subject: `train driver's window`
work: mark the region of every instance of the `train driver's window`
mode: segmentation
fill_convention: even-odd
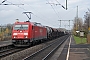
[[[32,30],[34,30],[34,26],[32,26]]]

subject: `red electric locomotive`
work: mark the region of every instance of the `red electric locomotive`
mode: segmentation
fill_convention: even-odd
[[[14,26],[13,24],[12,35],[12,41],[15,47],[16,46],[29,46],[37,41],[41,41],[42,40],[47,39],[47,29],[39,23],[33,23],[28,21],[26,22],[15,22]]]

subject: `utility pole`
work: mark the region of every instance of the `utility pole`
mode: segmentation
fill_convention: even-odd
[[[27,16],[29,20],[28,21],[32,18],[31,17],[32,12],[24,12],[23,13],[27,15],[25,16]],[[28,14],[29,14],[29,15],[28,16]]]
[[[79,30],[78,19],[78,5],[77,7],[77,11],[76,22],[76,29]]]
[[[60,21],[60,25],[59,29],[61,26],[61,21],[68,21],[69,23],[69,28],[70,26],[70,21],[74,21],[72,20],[57,20]]]
[[[77,19],[78,17],[78,5],[77,7]]]
[[[90,13],[88,13],[88,20],[89,18],[88,24],[89,22],[88,27],[88,32],[87,37],[87,41],[90,45]]]
[[[88,25],[88,34],[90,34],[90,13],[90,9],[88,8],[89,13],[88,11],[87,14],[88,12],[88,20],[89,18]]]
[[[75,17],[76,23],[76,32],[79,32],[80,28],[79,30],[79,26],[78,15],[78,7],[77,5],[76,15],[76,19]]]
[[[90,10],[88,7],[88,10],[89,12],[87,12],[88,16],[88,21],[89,19],[88,24],[88,34],[90,34]]]
[[[76,14],[76,34],[79,36],[80,29],[78,16],[78,7],[77,5]]]
[[[66,1],[66,11],[67,9],[67,0]]]

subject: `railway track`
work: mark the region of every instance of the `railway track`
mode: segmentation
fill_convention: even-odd
[[[65,36],[62,36],[62,37],[37,45],[36,45],[29,48],[26,48],[24,49],[24,48],[23,49],[22,48],[15,48],[15,49],[12,48],[12,49],[9,50],[1,53],[0,53],[0,55],[3,55],[0,57],[1,60],[6,60],[9,59],[9,60],[12,60],[13,59],[13,60],[22,60],[23,59],[23,60],[27,60],[27,58],[29,58],[29,56],[31,56],[29,60],[33,60],[33,59],[31,59],[31,58],[34,58],[34,56],[37,56],[37,54],[41,54],[40,56],[42,56],[42,58],[41,59],[36,59],[36,60],[41,60],[44,59],[46,56],[48,56],[48,55],[50,56],[53,53],[51,52],[57,46],[57,44],[61,43],[62,42],[63,43],[64,41],[62,42],[63,39],[65,39],[65,37],[68,37],[68,35]],[[43,51],[47,50],[46,52]],[[42,53],[39,53],[41,51]],[[48,45],[48,47],[46,47]],[[50,48],[52,46],[52,48]],[[53,46],[53,45],[55,45]],[[67,39],[67,38],[66,38]],[[51,53],[50,53],[51,52]],[[45,54],[45,55],[44,55]],[[50,54],[50,55],[49,54]],[[32,56],[31,55],[32,55]],[[43,55],[44,55],[44,56]],[[28,56],[28,57],[27,57]],[[26,58],[25,58],[26,57]]]
[[[58,40],[55,42],[47,46],[36,52],[25,58],[22,60],[48,60],[48,56],[49,58],[58,48],[68,37],[68,36],[64,37],[63,36],[62,40]]]
[[[0,51],[0,58],[2,58],[9,55],[20,51],[25,49],[27,48],[19,48],[13,47],[15,48],[12,48]]]
[[[12,44],[8,45],[3,46],[5,45],[1,46],[0,47],[0,51],[3,51],[14,47],[13,46]]]

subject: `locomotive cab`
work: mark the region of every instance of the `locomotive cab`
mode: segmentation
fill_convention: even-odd
[[[33,44],[37,42],[40,42],[46,39],[47,39],[47,29],[43,26],[39,24],[41,23],[37,23],[25,22],[16,22],[13,27],[12,32],[12,42],[14,45],[15,46],[31,46],[29,45]]]
[[[30,37],[30,33],[29,35],[30,31],[29,28],[30,30],[30,22],[16,22],[13,27],[12,34],[12,41],[14,45],[29,45],[30,43],[30,39],[29,41]]]

